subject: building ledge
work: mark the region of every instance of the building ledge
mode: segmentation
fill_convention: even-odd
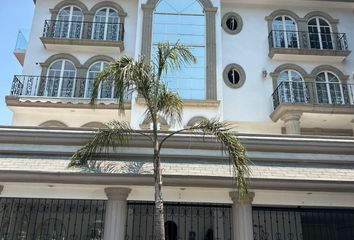
[[[307,113],[333,114],[354,114],[354,106],[349,104],[345,105],[323,104],[314,104],[298,103],[294,104],[286,103],[282,103],[271,113],[270,118],[275,122],[276,122],[280,119],[286,114],[290,112]]]
[[[347,50],[328,50],[314,49],[292,48],[271,48],[269,53],[269,57],[275,60],[279,60],[310,61],[316,61],[337,62],[341,62],[345,60],[345,58],[351,54],[351,51]]]
[[[183,100],[183,106],[186,107],[198,107],[211,108],[215,108],[219,107],[220,103],[220,101],[218,100]],[[136,98],[136,103],[140,105],[145,105],[145,100],[142,98],[138,98],[140,97]]]
[[[122,41],[95,40],[91,39],[70,39],[56,38],[40,37],[41,40],[46,49],[54,51],[62,51],[69,52],[73,51],[86,52],[90,52],[104,54],[118,54],[124,51],[124,42]]]
[[[5,100],[8,107],[34,107],[57,108],[65,108],[96,109],[118,109],[118,105],[115,99],[102,99],[97,101],[95,105],[90,104],[90,99],[74,98],[58,98],[42,97],[20,96],[6,96]],[[130,103],[126,103],[124,108],[128,110],[132,108]]]

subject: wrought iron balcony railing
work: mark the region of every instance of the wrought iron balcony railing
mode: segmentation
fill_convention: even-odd
[[[124,23],[96,22],[74,21],[52,20],[46,20],[45,23],[43,35],[44,38],[69,39],[74,40],[90,40],[113,41],[124,41]]]
[[[345,33],[318,33],[303,31],[292,31],[276,30],[272,30],[269,34],[268,38],[270,49],[275,48],[301,49],[310,49],[327,50],[348,51],[348,45],[346,35]]]
[[[49,76],[37,76],[19,75],[15,75],[12,84],[10,95],[15,96],[39,97],[62,98],[72,98],[89,99],[91,96],[94,79],[90,78],[63,77]],[[106,82],[101,85],[99,90],[98,97],[100,99],[113,99],[115,95],[114,94],[114,85],[110,82]],[[130,101],[131,97],[131,94],[127,94],[126,101]]]
[[[332,83],[320,82],[283,81],[277,87],[272,95],[274,108],[275,109],[280,105],[284,103],[289,104],[310,104],[339,106],[350,105],[354,105],[354,84],[331,82]]]

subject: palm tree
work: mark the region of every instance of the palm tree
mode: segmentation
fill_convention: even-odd
[[[120,110],[124,110],[124,101],[127,94],[134,91],[145,100],[146,108],[145,114],[152,124],[152,131],[141,131],[133,129],[127,123],[115,121],[106,124],[106,128],[99,129],[89,142],[72,156],[69,166],[79,166],[84,167],[96,165],[97,155],[110,147],[118,147],[128,143],[131,136],[135,134],[142,135],[151,140],[153,149],[153,159],[155,190],[155,215],[154,230],[155,234],[154,239],[159,240],[165,240],[164,215],[164,211],[162,193],[162,174],[160,154],[161,149],[167,140],[174,135],[186,131],[193,133],[214,136],[221,145],[223,151],[228,157],[233,166],[236,185],[240,193],[247,193],[247,184],[246,177],[249,173],[248,162],[246,151],[237,138],[230,130],[230,126],[216,120],[206,120],[194,125],[168,134],[163,136],[159,134],[158,122],[160,117],[164,118],[172,125],[178,123],[180,124],[182,119],[183,103],[177,94],[169,90],[163,80],[163,76],[169,71],[178,70],[185,65],[195,63],[196,59],[188,48],[179,43],[173,44],[166,42],[157,45],[155,53],[150,63],[143,56],[136,60],[128,56],[124,56],[112,63],[98,75],[93,84],[93,92],[91,100],[92,104],[97,97],[99,86],[113,81],[115,94],[118,104]]]

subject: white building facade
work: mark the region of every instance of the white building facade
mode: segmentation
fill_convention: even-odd
[[[148,130],[151,123],[143,117],[145,104],[135,93],[127,98],[125,115],[119,114],[114,96],[114,86],[109,83],[100,86],[98,104],[93,108],[89,103],[93,79],[108,64],[123,55],[152,57],[154,45],[164,40],[179,41],[190,47],[198,62],[177,72],[168,73],[165,79],[170,87],[185,100],[182,126],[169,126],[166,121],[160,120],[161,130],[173,130],[196,123],[202,119],[215,117],[232,124],[246,148],[251,161],[250,194],[241,200],[232,185],[233,171],[228,161],[221,153],[214,139],[184,134],[174,136],[162,152],[164,180],[164,199],[166,203],[166,239],[201,240],[222,239],[229,240],[338,240],[354,238],[354,84],[353,80],[354,56],[351,52],[354,48],[354,1],[281,0],[110,0],[37,0],[27,49],[15,53],[23,66],[22,75],[15,75],[10,93],[6,98],[7,105],[13,113],[13,126],[0,128],[0,239],[152,239],[153,203],[152,151],[148,141],[134,135],[130,144],[111,154],[107,160],[116,165],[119,171],[110,174],[99,168],[89,171],[67,168],[70,156],[92,136],[94,130],[112,119],[129,122],[134,129]]]

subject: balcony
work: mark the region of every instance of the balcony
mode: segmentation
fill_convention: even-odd
[[[26,53],[28,42],[28,34],[26,31],[22,30],[21,29],[18,33],[17,38],[16,45],[13,53],[21,65],[23,66]]]
[[[348,48],[347,38],[345,33],[314,33],[303,31],[294,31],[272,30],[268,37],[270,51],[269,53],[269,57],[276,60],[312,61],[341,62],[352,52]]]
[[[94,79],[86,78],[64,77],[42,76],[15,75],[12,84],[10,95],[6,97],[6,102],[8,106],[25,106],[48,107],[79,108],[93,108],[90,104],[90,99],[92,91],[92,87]],[[98,95],[97,106],[94,107],[108,109],[117,108],[117,103],[114,97],[114,87],[112,83],[105,83],[100,87]],[[126,108],[130,109],[131,95],[127,94],[125,101]]]
[[[275,122],[289,114],[293,114],[294,113],[302,115],[301,122],[303,128],[312,129],[318,128],[345,129],[351,129],[354,111],[354,84],[340,83],[332,82],[334,83],[317,82],[283,81],[276,89],[272,95],[273,100],[274,110],[269,117]]]
[[[100,54],[118,54],[124,50],[124,23],[94,22],[72,21],[50,20],[46,20],[44,28],[43,37],[41,37],[41,41],[47,49],[55,51],[70,52],[72,51],[89,52]]]

